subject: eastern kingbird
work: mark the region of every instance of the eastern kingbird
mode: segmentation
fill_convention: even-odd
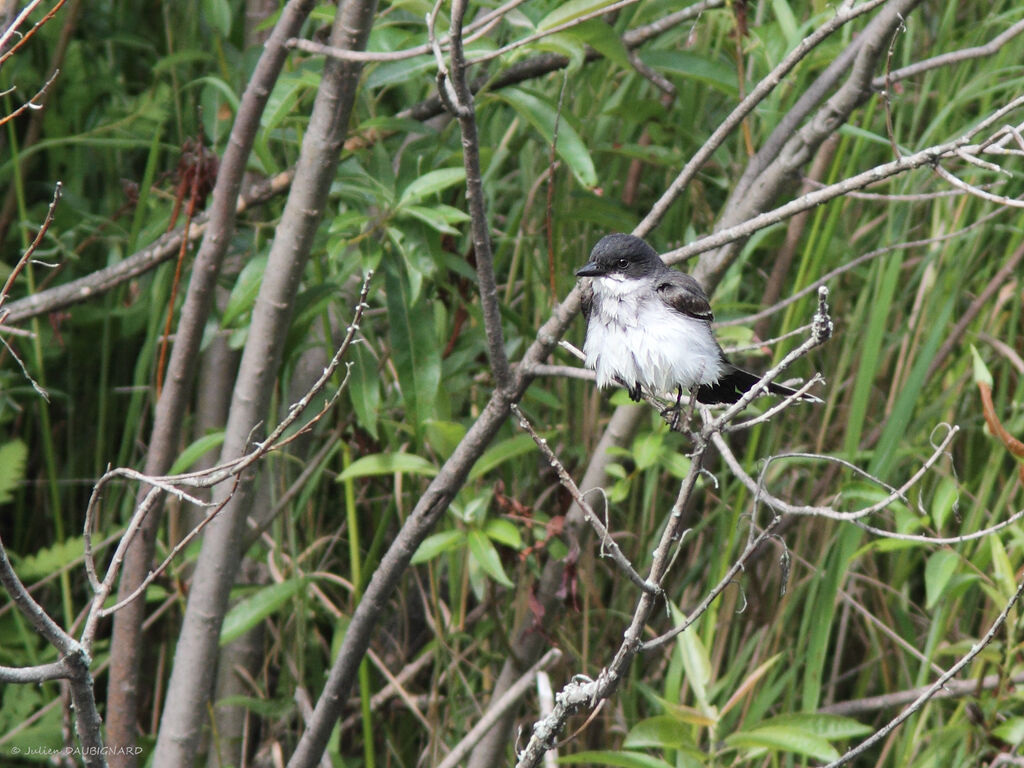
[[[626,387],[633,401],[640,401],[642,388],[653,395],[695,389],[697,401],[707,404],[734,403],[759,381],[760,377],[731,365],[715,338],[711,325],[713,318],[708,297],[696,279],[666,266],[656,251],[641,238],[624,234],[604,236],[593,248],[588,263],[575,273],[583,279],[583,311],[588,321],[584,350],[586,367],[596,370],[597,385],[602,388],[617,382]],[[769,382],[767,390],[775,395],[790,396],[796,392],[784,386]],[[802,395],[802,400],[819,401],[815,396]]]

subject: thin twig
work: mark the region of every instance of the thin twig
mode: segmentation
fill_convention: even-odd
[[[60,0],[27,32],[19,36],[18,40],[11,48],[5,49],[10,39],[42,0],[32,0],[18,15],[11,24],[0,36],[0,52],[4,52],[0,56],[0,67],[24,45],[32,38],[37,31],[51,19],[64,4],[67,0]]]
[[[360,51],[341,48],[301,38],[291,38],[286,42],[287,47],[344,61],[369,63],[374,62],[390,62],[406,60],[431,53],[435,45],[431,42],[396,51]],[[464,31],[472,34],[465,35],[464,42],[469,43],[490,33],[494,26],[501,21],[511,11],[528,0],[512,0],[507,3],[486,13],[466,26]],[[450,37],[443,37],[437,43],[437,48],[442,51],[450,47]]]
[[[17,117],[29,110],[38,110],[43,108],[42,104],[36,102],[43,96],[61,72],[56,68],[47,80],[36,92],[30,99],[22,104],[10,113],[0,118],[0,126]]]
[[[614,693],[627,667],[637,652],[646,647],[641,641],[643,629],[653,610],[664,580],[675,561],[685,524],[683,513],[691,499],[697,480],[702,475],[704,458],[710,446],[721,442],[721,431],[767,384],[795,359],[827,341],[832,331],[832,323],[828,313],[826,288],[819,291],[819,303],[808,340],[788,355],[751,390],[734,405],[715,418],[709,416],[706,408],[701,408],[704,424],[700,432],[695,435],[689,470],[683,480],[661,536],[652,556],[652,562],[646,582],[652,589],[643,590],[629,626],[625,631],[619,649],[612,660],[594,681],[578,675],[559,692],[552,714],[535,723],[532,736],[525,749],[518,755],[517,767],[524,768],[538,765],[544,753],[554,744],[571,714],[587,708],[592,709]],[[762,539],[752,533],[743,556],[733,565],[725,580],[719,583],[698,607],[698,612],[705,611],[733,579]],[[776,517],[761,536],[770,537],[780,517]],[[696,617],[697,613],[685,625],[673,631],[677,634],[685,630]]]
[[[467,79],[467,65],[463,45],[463,21],[466,10],[466,0],[453,0],[451,11],[450,40],[450,77],[446,71],[435,41],[435,57],[439,62],[438,83],[439,93],[445,94],[446,105],[458,122],[462,135],[463,157],[466,174],[466,188],[479,292],[492,372],[498,389],[508,389],[512,382],[511,369],[505,350],[500,307],[493,263],[493,251],[490,237],[479,155],[479,143],[472,92]],[[432,29],[436,14],[436,10],[427,16],[430,36],[434,37]]]
[[[917,484],[946,451],[953,439],[959,431],[959,427],[953,426],[948,428],[947,434],[931,455],[913,475],[900,486],[891,490],[882,500],[869,506],[846,512],[836,510],[831,507],[810,505],[794,505],[767,492],[764,486],[764,477],[768,465],[779,457],[769,457],[760,474],[760,480],[754,480],[743,468],[723,438],[717,433],[712,436],[712,440],[731,470],[751,492],[757,501],[762,501],[779,513],[796,515],[825,517],[833,520],[849,522],[856,521],[880,511],[895,501],[905,499],[906,492],[913,486]],[[838,460],[831,457],[818,455],[816,458],[827,461]]]
[[[861,5],[844,7],[810,35],[802,40],[771,72],[767,74],[718,126],[688,162],[632,233],[642,237],[653,229],[662,219],[672,204],[733,131],[782,81],[785,76],[824,40],[843,25],[883,4],[886,0],[869,0]]]
[[[918,168],[935,165],[942,159],[956,155],[958,151],[982,151],[983,144],[971,146],[971,142],[977,134],[1005,118],[1006,114],[1024,106],[1024,96],[1019,96],[982,121],[959,138],[926,148],[893,161],[879,165],[836,183],[810,192],[783,205],[750,218],[737,225],[717,231],[686,245],[661,255],[666,264],[674,264],[731,242],[743,239],[766,227],[785,220],[799,212],[813,208],[842,196],[852,190],[861,189],[883,180]],[[1002,129],[993,135],[1004,136],[1006,131]]]
[[[26,250],[9,274],[0,292],[0,307],[2,307],[9,295],[10,291],[21,272],[29,262],[41,243],[54,218],[56,207],[62,197],[62,183],[58,181],[55,185],[53,195],[42,224]],[[0,314],[0,323],[4,322],[9,314],[10,310],[2,310]]]
[[[595,530],[601,543],[601,556],[608,555],[631,581],[643,591],[658,595],[661,591],[660,587],[644,580],[635,569],[621,550],[604,523],[585,499],[585,495],[580,490],[544,438],[539,435],[517,405],[513,404],[511,408],[512,412],[519,420],[519,426],[528,433],[548,462],[556,472],[562,485],[570,494],[575,502],[584,512],[584,518]]]
[[[910,717],[921,709],[928,701],[942,690],[946,684],[970,663],[976,656],[990,644],[1005,622],[1007,617],[1024,591],[1024,581],[1020,581],[1016,590],[981,640],[974,644],[968,653],[922,692],[900,714],[855,747],[849,750],[837,760],[828,764],[823,768],[837,768],[848,763],[858,757],[877,743],[885,738]]]
[[[511,687],[507,689],[500,699],[489,706],[486,713],[451,751],[436,768],[454,768],[462,762],[472,748],[503,715],[507,710],[516,705],[534,683],[539,672],[557,662],[563,654],[556,648],[552,648],[523,674]]]
[[[203,470],[171,476],[153,477],[125,467],[109,471],[96,483],[87,506],[85,531],[86,567],[95,595],[82,635],[83,646],[89,648],[94,639],[99,620],[115,612],[138,598],[188,544],[217,514],[231,498],[233,491],[215,507],[185,493],[180,486],[197,487],[210,487],[232,477],[236,483],[246,469],[269,453],[280,449],[319,420],[339,397],[348,381],[348,372],[328,402],[294,434],[284,438],[285,432],[291,428],[332,378],[357,335],[373,275],[372,269],[365,276],[353,314],[353,319],[339,348],[318,379],[302,397],[290,407],[287,414],[266,439],[256,444],[252,451],[237,459]],[[203,520],[176,545],[162,563],[148,575],[114,606],[102,608],[112,588],[127,549],[146,516],[160,497],[161,492],[173,494],[199,506],[213,507]],[[91,555],[90,531],[105,485],[118,478],[129,478],[153,487],[136,510],[109,565],[103,582],[98,581]]]
[[[848,272],[865,263],[896,251],[920,247],[926,247],[957,238],[989,222],[1006,211],[1006,208],[998,208],[973,221],[968,225],[947,234],[889,245],[861,255],[832,270],[787,298],[757,312],[733,319],[717,322],[716,327],[753,324],[762,319],[777,313],[815,291],[821,286],[830,283],[837,277]]]
[[[885,89],[888,83],[909,79],[925,72],[970,60],[994,55],[1007,43],[1024,31],[1024,20],[1020,20],[984,45],[962,49],[919,61],[905,67],[888,72],[872,81],[872,87],[877,90]]]

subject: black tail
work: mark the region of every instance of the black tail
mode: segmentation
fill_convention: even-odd
[[[697,390],[697,400],[702,403],[709,404],[731,404],[736,402],[759,381],[760,377],[738,368],[730,366],[730,370],[715,383],[702,385]],[[768,393],[785,397],[796,393],[793,389],[771,382],[766,389]],[[822,402],[819,398],[809,394],[802,394],[799,399],[810,402]]]

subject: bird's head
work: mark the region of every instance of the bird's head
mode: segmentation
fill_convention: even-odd
[[[640,279],[656,273],[666,268],[658,253],[643,240],[632,235],[622,234],[612,234],[604,237],[594,246],[588,262],[575,273],[579,277],[603,277],[619,281]]]

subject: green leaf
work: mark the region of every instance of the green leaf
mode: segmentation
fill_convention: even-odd
[[[682,480],[688,475],[691,465],[691,460],[683,453],[675,451],[668,451],[662,457],[662,465],[676,478]]]
[[[569,755],[560,756],[558,760],[559,764],[605,765],[617,768],[677,768],[672,764],[652,756],[638,752],[603,750],[581,752]]]
[[[725,742],[730,746],[740,748],[757,748],[794,753],[807,756],[819,760],[829,762],[840,758],[839,753],[827,740],[802,729],[784,726],[769,726],[732,734],[726,737]]]
[[[529,47],[534,50],[554,53],[565,57],[569,60],[568,71],[571,75],[579,70],[585,62],[585,45],[578,37],[568,34],[554,33],[531,43]]]
[[[990,372],[982,359],[973,343],[970,347],[972,356],[973,366],[973,375],[975,384],[985,383],[991,388],[993,385],[993,379]]]
[[[865,736],[873,732],[873,728],[865,724],[851,718],[835,715],[812,713],[792,713],[771,718],[760,723],[757,727],[778,726],[796,728],[807,731],[828,740],[835,740],[853,738]]]
[[[1006,549],[998,536],[990,536],[989,541],[992,560],[992,575],[1004,598],[1008,599],[1016,592],[1016,571],[1009,558]]]
[[[24,582],[34,581],[52,575],[82,557],[84,553],[84,540],[80,537],[66,539],[62,542],[40,549],[32,555],[19,560],[16,568],[19,578]]]
[[[680,76],[701,82],[731,97],[737,96],[737,90],[735,69],[722,58],[713,58],[692,52],[665,49],[645,51],[641,54],[641,59],[649,66],[659,71]]]
[[[523,545],[522,538],[519,529],[511,521],[501,518],[488,521],[484,528],[486,535],[493,540],[505,545],[516,550],[522,549]]]
[[[431,171],[416,178],[402,191],[397,204],[399,208],[407,204],[418,202],[441,191],[457,184],[465,184],[465,171],[463,167],[452,167]]]
[[[348,385],[348,392],[358,424],[365,429],[374,439],[378,439],[378,428],[379,408],[381,400],[380,381],[377,371],[378,365],[376,358],[364,344],[357,342],[350,347],[349,354],[352,363]]]
[[[1020,717],[1011,717],[996,727],[992,731],[992,735],[1012,745],[1018,745],[1024,741],[1024,718]]]
[[[471,530],[468,535],[469,550],[474,560],[492,579],[509,588],[515,587],[504,571],[497,551],[492,543],[481,530]]]
[[[956,571],[960,561],[960,556],[950,550],[938,550],[928,558],[925,569],[926,608],[930,609],[934,607],[943,594],[950,579]]]
[[[699,704],[701,711],[706,711],[708,706],[708,697],[707,686],[711,679],[711,664],[709,654],[696,629],[692,626],[691,629],[678,635],[676,642],[686,674],[686,680],[690,685]],[[673,607],[672,611],[675,623],[682,623],[687,617]]]
[[[615,0],[571,0],[561,3],[538,23],[537,31],[545,31],[585,15],[599,10],[611,4]]]
[[[623,742],[623,746],[627,748],[647,748],[670,749],[692,748],[695,746],[688,732],[687,726],[671,715],[665,714],[652,717],[642,720],[632,727]]]
[[[597,184],[597,177],[594,165],[587,146],[563,114],[558,121],[558,139],[555,152],[569,167],[576,178],[586,189],[593,189]],[[541,134],[549,147],[552,141],[557,113],[551,103],[534,94],[518,88],[509,88],[496,95],[508,103]]]
[[[474,480],[486,474],[499,465],[510,459],[530,452],[536,448],[531,437],[524,434],[520,434],[497,443],[483,453],[474,465],[469,474],[468,479]]]
[[[772,0],[771,4],[781,31],[787,43],[787,47],[791,49],[796,47],[800,42],[799,26],[793,11],[785,0]]]
[[[368,91],[374,91],[380,87],[402,82],[418,83],[424,82],[424,78],[436,74],[436,62],[432,55],[425,55],[409,59],[383,63],[373,68],[367,77],[365,86]]]
[[[0,445],[0,504],[9,502],[13,500],[13,492],[24,478],[27,455],[27,446],[23,441],[15,439]]]
[[[168,474],[180,474],[190,469],[198,459],[211,450],[223,444],[225,432],[222,430],[205,435],[195,440],[180,454],[171,467]]]
[[[202,0],[202,16],[210,26],[214,30],[222,37],[230,36],[232,16],[230,4],[228,0]]]
[[[411,563],[415,565],[427,562],[446,552],[453,550],[463,545],[466,536],[463,531],[454,529],[430,535],[422,541],[411,559]]]
[[[466,434],[466,428],[459,422],[431,419],[425,423],[426,437],[431,447],[443,458],[448,458]]]
[[[258,293],[267,264],[267,255],[261,255],[250,259],[241,270],[236,279],[221,317],[221,326],[228,329],[233,326],[235,322],[250,312]]]
[[[611,26],[598,17],[585,22],[562,33],[562,34],[575,36],[583,42],[588,44],[608,59],[624,69],[628,70],[632,68],[627,50],[620,37]]]
[[[930,514],[936,530],[942,530],[949,515],[957,509],[959,501],[959,491],[956,481],[948,477],[943,477],[940,481],[932,500]]]
[[[295,106],[301,97],[317,88],[319,83],[319,74],[303,69],[299,69],[293,74],[284,75],[278,79],[268,100],[261,118],[261,126],[268,132],[274,131],[284,120],[295,116],[298,111]]]
[[[663,432],[649,432],[636,439],[633,445],[633,454],[637,470],[643,471],[657,464],[662,454],[663,446]]]
[[[228,611],[223,623],[219,642],[221,646],[228,644],[248,631],[288,602],[297,594],[306,588],[309,579],[303,577],[291,579],[262,588],[240,601]]]
[[[437,468],[425,458],[412,454],[396,452],[375,454],[364,456],[355,461],[338,476],[338,482],[362,477],[388,475],[399,473],[432,476],[437,475]]]
[[[401,214],[410,216],[426,224],[433,229],[442,233],[454,235],[459,235],[460,231],[451,225],[451,223],[462,223],[469,220],[469,216],[459,209],[441,204],[437,204],[433,207],[414,205],[406,205],[399,210]]]
[[[396,265],[390,264],[385,271],[386,293],[392,355],[406,407],[406,419],[413,423],[418,435],[426,421],[434,416],[441,371],[440,349],[434,330],[433,312],[429,302],[421,297],[416,303],[411,302],[408,282],[398,273]]]

